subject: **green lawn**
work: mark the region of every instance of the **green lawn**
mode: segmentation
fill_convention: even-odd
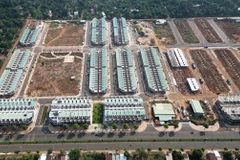
[[[102,123],[103,123],[103,119],[104,105],[103,103],[94,103],[93,106],[93,123],[99,123],[97,124]]]

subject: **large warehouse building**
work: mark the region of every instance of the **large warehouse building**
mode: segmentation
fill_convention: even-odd
[[[240,95],[220,95],[217,100],[216,102],[216,106],[218,107],[226,121],[231,124],[240,124]]]
[[[140,52],[142,63],[142,65],[144,69],[145,78],[147,82],[147,86],[150,91],[153,92],[161,92],[165,93],[165,92],[167,89],[167,84],[165,76],[162,68],[161,67],[160,61],[157,52],[158,52],[156,48],[150,47],[152,48],[148,49],[141,48]]]
[[[0,79],[0,97],[8,97],[14,95],[18,88],[21,83],[22,78],[25,68],[26,68],[31,56],[31,54],[29,50],[22,51],[18,50],[15,50],[11,57],[10,61],[8,62],[7,66],[2,75]]]
[[[97,52],[95,48],[93,49],[91,49],[90,60],[90,67],[89,84],[89,88],[90,92],[95,93],[106,93],[108,87],[108,83],[107,64],[107,53],[106,49],[102,48],[101,50]]]
[[[146,116],[145,109],[143,104],[143,100],[139,97],[135,96],[113,96],[115,97],[111,97],[105,98],[104,103],[104,122],[108,123],[121,122],[141,122]]]
[[[91,124],[92,122],[92,102],[90,99],[83,97],[72,97],[70,98],[58,98],[53,100],[51,106],[51,110],[49,114],[49,118],[50,122],[54,125],[61,125],[65,123],[86,123]]]
[[[171,119],[175,117],[175,115],[172,104],[170,103],[157,103],[152,106],[155,120],[156,125],[158,123],[162,124],[166,123],[173,120]]]
[[[182,50],[181,50],[177,48],[171,48],[173,49],[168,49],[166,53],[170,64],[173,67],[187,67],[189,66],[187,61]]]
[[[32,29],[26,28],[19,42],[20,45],[25,46],[31,46],[35,45],[37,39],[38,33],[39,35],[40,29],[38,28],[34,28]]]
[[[118,88],[121,92],[126,93],[133,93],[137,91],[137,83],[134,69],[132,56],[131,51],[128,47],[127,49],[117,49],[116,52],[116,60],[117,72],[118,84]]]
[[[105,45],[106,43],[106,22],[105,18],[98,19],[94,18],[91,23],[91,43],[94,45]]]
[[[123,17],[122,17],[118,19],[115,16],[112,21],[113,29],[113,35],[114,43],[117,45],[125,45],[129,43],[129,39],[127,26],[126,19]]]
[[[37,104],[36,100],[30,99],[0,99],[0,125],[4,125],[23,124],[30,124],[33,120],[35,113],[37,105]]]

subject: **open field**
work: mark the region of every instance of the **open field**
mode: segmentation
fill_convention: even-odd
[[[84,31],[83,27],[84,27],[83,25],[69,24],[64,24],[66,25],[62,25],[51,27],[49,28],[47,36],[45,42],[46,47],[51,46],[75,46],[82,45],[85,31]]]
[[[174,22],[185,43],[199,43],[199,41],[197,37],[190,26],[189,26],[188,22],[184,19],[175,19]]]
[[[186,95],[191,93],[191,91],[187,83],[187,78],[192,78],[193,76],[193,75],[190,69],[188,68],[172,68],[173,75],[175,79],[178,86],[178,88],[181,93]]]
[[[168,23],[167,23],[163,25],[153,25],[155,34],[156,34],[156,37],[160,39],[163,42],[168,45],[172,45],[177,43],[177,42],[170,28]]]
[[[82,66],[82,60],[77,58],[74,58],[74,62],[68,63],[63,63],[64,59],[54,59],[52,60],[48,59],[44,59],[40,57],[35,68],[35,70],[27,91],[27,95],[35,97],[36,96],[70,96],[77,95],[79,92],[80,74]],[[70,80],[71,76],[75,76],[75,80]]]
[[[201,19],[198,18],[194,19],[194,21],[197,26],[201,32],[202,34],[209,43],[221,43],[223,42],[219,36],[216,32],[208,22],[206,19]]]
[[[240,76],[240,64],[236,57],[234,55],[230,50],[224,49],[221,50],[219,49],[213,51],[215,52],[215,53],[218,58],[226,70],[227,72],[230,76],[238,88],[240,89],[240,80],[239,82]]]
[[[223,31],[226,35],[233,43],[237,43],[240,42],[240,23],[236,23],[235,20],[226,20],[222,21],[216,21],[216,22],[218,25]]]
[[[230,91],[227,85],[223,79],[221,75],[214,64],[213,63],[211,58],[206,51],[202,50],[190,50],[190,53],[197,67],[210,91],[217,94],[222,93],[226,93]]]

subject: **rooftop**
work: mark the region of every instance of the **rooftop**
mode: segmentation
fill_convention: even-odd
[[[197,113],[204,114],[204,112],[201,105],[199,101],[195,100],[190,100],[190,104],[192,108],[194,113]]]

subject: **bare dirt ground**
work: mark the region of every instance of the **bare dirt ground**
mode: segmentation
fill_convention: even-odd
[[[236,22],[232,20],[227,20],[229,21],[216,21],[216,22],[218,25],[223,31],[226,35],[231,41],[233,43],[239,43],[240,41],[240,23],[236,23]]]
[[[27,95],[32,97],[39,96],[70,96],[77,95],[79,91],[80,76],[81,74],[82,60],[78,59],[79,58],[74,58],[74,62],[70,63],[63,63],[63,59],[55,59],[51,60],[47,59],[44,59],[40,57],[38,61],[32,78],[27,91]],[[71,76],[75,76],[75,80],[70,80]]]
[[[83,25],[71,24],[63,24],[65,25],[60,25],[57,27],[49,28],[47,36],[45,41],[46,47],[51,46],[75,46],[82,45],[83,40],[85,31],[84,31],[83,27],[84,27]]]
[[[198,18],[194,19],[194,21],[197,26],[202,34],[209,43],[221,43],[223,42],[216,32],[208,22],[206,19],[203,19]]]
[[[236,57],[234,55],[230,50],[226,49],[218,49],[213,51],[215,52],[215,53],[218,58],[226,70],[227,72],[230,76],[238,88],[240,89],[240,80],[239,82],[240,76],[240,64]]]
[[[222,93],[228,93],[230,90],[225,82],[222,77],[220,72],[219,72],[214,64],[213,65],[213,61],[211,58],[205,50],[190,50],[190,53],[197,67],[210,91],[217,94]]]
[[[153,25],[155,34],[156,34],[156,37],[161,40],[164,44],[171,45],[173,45],[177,43],[177,42],[171,30],[171,28],[170,28],[168,23],[167,23],[163,25]]]

